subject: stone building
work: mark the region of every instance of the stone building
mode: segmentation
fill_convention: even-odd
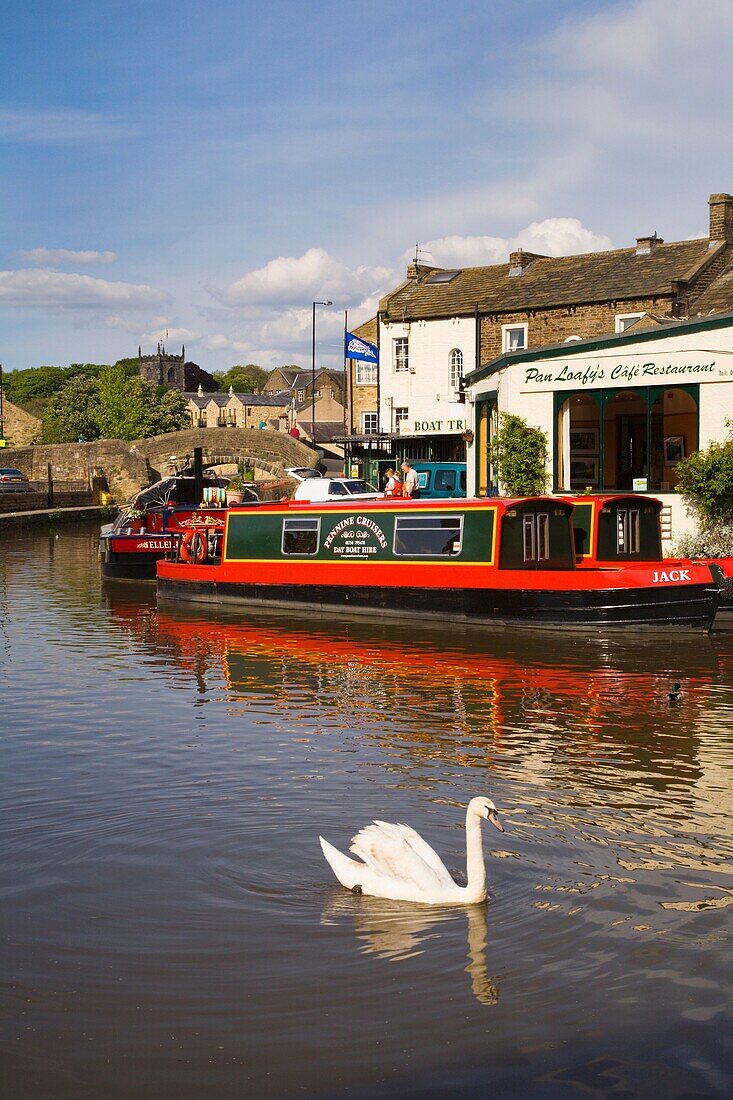
[[[154,355],[142,355],[141,347],[138,348],[139,371],[140,377],[156,386],[166,385],[184,391],[186,387],[185,370],[185,346],[182,347],[182,351],[180,356],[167,353],[161,340],[159,341]]]
[[[289,427],[295,426],[305,438],[310,438],[313,434],[317,442],[327,442],[336,434],[343,435],[346,411],[345,401],[346,377],[343,371],[320,368],[315,372],[315,384],[311,370],[296,368],[282,367],[274,369],[268,378],[264,388],[267,395],[287,398]]]
[[[188,409],[193,427],[202,428],[222,427],[257,428],[263,425],[274,430],[287,430],[290,401],[289,395],[249,394],[235,393],[231,387],[228,393],[205,393],[200,386],[198,392],[184,394],[188,401]]]

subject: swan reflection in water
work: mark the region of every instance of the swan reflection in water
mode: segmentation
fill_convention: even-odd
[[[392,902],[366,896],[357,896],[339,891],[334,893],[323,908],[321,924],[342,924],[345,917],[351,916],[361,951],[397,963],[410,959],[429,949],[428,942],[438,934],[436,927],[446,921],[467,920],[467,965],[464,970],[470,975],[472,994],[482,1005],[496,1005],[499,998],[499,989],[496,980],[488,974],[486,952],[488,934],[487,910],[485,903],[472,905],[457,909],[453,907],[425,907],[415,908],[404,902]]]

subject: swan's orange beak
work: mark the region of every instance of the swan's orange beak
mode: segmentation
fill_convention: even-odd
[[[500,821],[496,812],[490,812],[488,816],[488,820],[502,833],[505,831],[503,826]]]

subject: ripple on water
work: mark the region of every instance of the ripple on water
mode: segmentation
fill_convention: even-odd
[[[139,1091],[140,1069],[158,1097],[237,1092],[320,1095],[445,1081],[469,1095],[485,1093],[488,1068],[492,1095],[530,1095],[541,1077],[574,1089],[608,1076],[634,1081],[635,1095],[652,1095],[660,1071],[648,1052],[669,1063],[689,1091],[714,1095],[731,1064],[725,983],[730,981],[732,653],[722,638],[579,639],[392,623],[341,623],[315,616],[158,612],[149,586],[100,586],[93,530],[49,540],[40,534],[5,541],[0,562],[0,684],[3,694],[4,809],[0,821],[7,964],[6,1000],[17,1023],[2,1048],[12,1084],[37,1097],[58,1093],[126,1097]],[[464,805],[477,792],[494,797],[507,827],[503,837],[487,829],[490,905],[457,911],[378,902],[340,890],[319,851],[318,833],[346,851],[352,834],[376,816],[417,827],[453,869],[465,867]],[[683,680],[683,698],[673,709],[665,696],[672,679]],[[597,1069],[600,1054],[618,1068]]]

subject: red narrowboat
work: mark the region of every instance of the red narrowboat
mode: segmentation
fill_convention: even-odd
[[[661,516],[663,504],[656,498],[639,494],[604,495],[596,494],[564,499],[573,505],[573,521],[575,536],[576,562],[579,568],[594,568],[614,564],[659,563],[661,575],[675,578],[691,564],[687,559],[665,558],[662,549]],[[721,604],[716,625],[733,626],[733,557],[694,559],[695,563],[710,566],[714,577],[721,589]]]
[[[225,480],[205,472],[203,486],[203,508],[197,497],[194,477],[180,474],[165,478],[140,492],[121,511],[114,523],[103,526],[100,535],[100,552],[102,575],[106,579],[155,580],[156,562],[178,545],[183,536],[204,524],[211,531],[223,531],[226,508]],[[252,499],[258,499],[253,490],[248,492]]]
[[[202,524],[196,563],[177,560],[178,552],[157,563],[158,598],[222,604],[231,603],[293,605],[352,614],[428,617],[448,622],[543,627],[710,630],[721,594],[709,566],[686,561],[676,575],[660,570],[658,562],[616,563],[577,568],[573,523],[573,505],[560,498],[541,497],[512,500],[503,498],[423,501],[367,500],[345,505],[298,502],[265,503],[226,511],[223,538]]]

